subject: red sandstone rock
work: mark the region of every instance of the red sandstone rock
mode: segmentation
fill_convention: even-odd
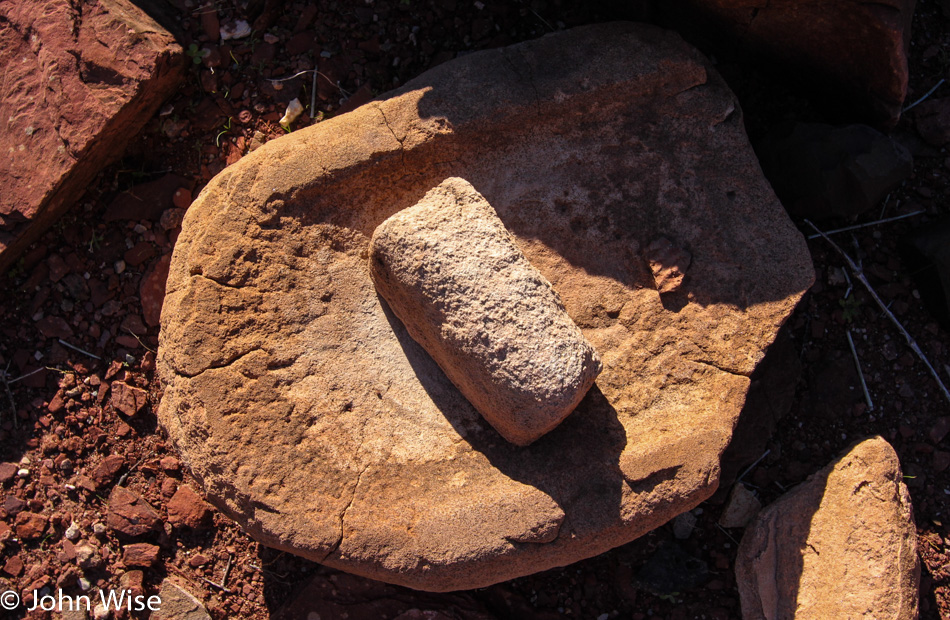
[[[123,551],[122,560],[126,567],[133,567],[148,568],[154,565],[159,559],[161,550],[158,546],[146,543],[134,543],[124,546]]]
[[[783,618],[809,619],[852,618],[911,620],[917,618],[920,567],[916,549],[917,539],[910,498],[896,453],[884,439],[875,437],[856,444],[834,462],[765,508],[747,529],[739,547],[736,574],[744,620]]]
[[[28,512],[20,512],[16,518],[16,533],[19,538],[29,540],[41,537],[46,529],[47,519],[45,515]]]
[[[687,25],[713,35],[726,32],[753,49],[765,52],[806,72],[812,82],[819,75],[836,88],[836,96],[850,97],[867,116],[884,123],[897,123],[908,85],[907,49],[909,45],[911,22],[916,0],[888,0],[872,3],[855,0],[817,0],[806,2],[791,0],[750,1],[746,0],[666,0],[655,3],[663,21],[678,26]]]
[[[137,413],[144,407],[148,400],[148,394],[145,390],[118,381],[111,384],[111,391],[110,404],[124,414],[131,417]]]
[[[106,484],[112,480],[121,468],[125,466],[125,459],[120,455],[113,454],[104,458],[96,468],[92,474],[92,478],[96,483],[100,487]]]
[[[169,253],[161,257],[151,266],[142,279],[140,287],[140,299],[142,304],[144,317],[147,324],[152,327],[159,325],[162,307],[164,301],[166,282],[168,276],[171,254]]]
[[[0,66],[6,71],[0,98],[0,114],[6,127],[0,134],[0,188],[0,272],[71,205],[101,168],[120,156],[125,145],[178,84],[184,65],[184,53],[171,35],[128,0],[90,0],[79,5],[57,0],[16,0],[0,3]]]
[[[131,537],[142,535],[155,530],[161,525],[161,519],[158,513],[142,498],[122,486],[118,486],[113,489],[108,502],[108,510],[106,518],[106,524],[118,533]]]
[[[182,525],[192,528],[198,528],[206,525],[211,515],[210,507],[204,501],[194,490],[187,486],[180,486],[167,504],[168,518],[169,523]]]

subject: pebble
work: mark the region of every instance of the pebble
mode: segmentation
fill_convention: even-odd
[[[686,512],[677,516],[673,522],[673,533],[676,538],[682,540],[688,539],[694,530],[697,520],[695,516],[690,512]]]
[[[28,478],[30,475],[30,470],[25,468],[20,468],[17,473],[17,476],[21,478]]]
[[[101,536],[105,535],[107,531],[107,527],[101,522],[96,522],[98,523],[93,524],[93,531],[96,536]]]
[[[71,524],[66,530],[64,535],[68,540],[73,541],[77,540],[80,536],[80,530],[75,524]]]
[[[106,606],[101,603],[95,606],[93,613],[94,620],[108,620],[111,616],[111,610]]]

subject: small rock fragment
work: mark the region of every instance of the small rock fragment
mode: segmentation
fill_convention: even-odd
[[[4,483],[8,482],[14,478],[19,468],[13,463],[3,462],[5,463],[0,463],[0,483]]]
[[[113,489],[109,499],[106,520],[108,526],[117,532],[132,537],[158,530],[161,524],[160,515],[142,498],[122,486],[118,486]]]
[[[292,124],[303,112],[304,108],[299,99],[295,98],[289,102],[286,108],[284,116],[279,120],[279,124],[286,130],[289,130]]]
[[[192,528],[198,528],[206,524],[211,514],[210,508],[198,494],[188,486],[182,485],[175,493],[169,501],[167,505],[169,523],[183,525]]]
[[[128,567],[136,567],[147,568],[152,566],[157,563],[160,556],[160,549],[158,546],[146,543],[135,543],[124,546],[122,559],[124,564]]]
[[[148,399],[148,393],[144,390],[127,384],[122,382],[116,382],[111,385],[111,394],[110,403],[118,410],[127,416],[132,417],[144,407]]]
[[[211,620],[211,617],[201,601],[181,586],[167,578],[162,582],[158,595],[162,603],[160,609],[150,615],[150,620]]]
[[[412,337],[429,353],[459,390],[496,430],[513,443],[524,447],[554,428],[572,412],[594,382],[602,367],[599,356],[567,313],[552,286],[524,256],[489,203],[466,180],[451,177],[426,194],[419,203],[392,216],[377,227],[370,244],[370,273],[377,289]]]
[[[237,20],[220,27],[219,33],[222,41],[245,38],[251,34],[252,30],[248,22],[241,20]]]
[[[719,525],[725,528],[740,528],[746,526],[762,508],[761,502],[744,484],[738,483],[733,488],[719,521]]]
[[[47,523],[47,518],[45,515],[28,512],[20,512],[16,518],[16,533],[19,538],[27,540],[35,539],[41,537],[45,531]]]

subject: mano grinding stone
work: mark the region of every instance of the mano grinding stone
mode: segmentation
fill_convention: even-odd
[[[427,193],[419,203],[392,216],[377,227],[370,243],[370,273],[377,290],[414,339],[424,348],[466,398],[501,435],[514,444],[526,446],[554,428],[573,411],[594,382],[602,367],[598,354],[566,312],[554,288],[524,256],[489,203],[466,180],[451,177]]]

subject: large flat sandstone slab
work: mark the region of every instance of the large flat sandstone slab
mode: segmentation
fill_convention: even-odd
[[[162,319],[159,366],[166,388],[158,413],[162,424],[212,501],[263,543],[365,576],[427,590],[469,589],[579,560],[632,540],[700,503],[717,489],[719,462],[749,388],[749,376],[814,276],[807,249],[763,177],[744,132],[738,103],[707,61],[674,34],[640,24],[608,24],[582,28],[507,48],[476,53],[437,67],[377,102],[265,145],[213,179],[188,210],[172,261]],[[381,221],[412,205],[449,176],[464,178],[492,205],[526,257],[558,291],[567,312],[602,357],[603,371],[573,415],[528,448],[513,446],[492,429],[381,303],[368,273],[369,239]],[[683,279],[659,295],[645,251],[659,238],[676,260]]]
[[[11,0],[0,3],[0,66],[3,72],[0,113],[5,128],[0,134],[0,273],[10,266],[17,256],[80,197],[89,183],[104,166],[118,158],[127,143],[149,119],[178,84],[184,69],[184,52],[173,36],[129,0],[82,0],[76,3],[59,0]]]
[[[875,437],[856,444],[828,466],[766,508],[747,529],[740,544],[736,572],[744,620],[852,618],[910,620],[918,617],[919,562],[916,547],[916,532],[910,498],[895,451],[883,438]]]

